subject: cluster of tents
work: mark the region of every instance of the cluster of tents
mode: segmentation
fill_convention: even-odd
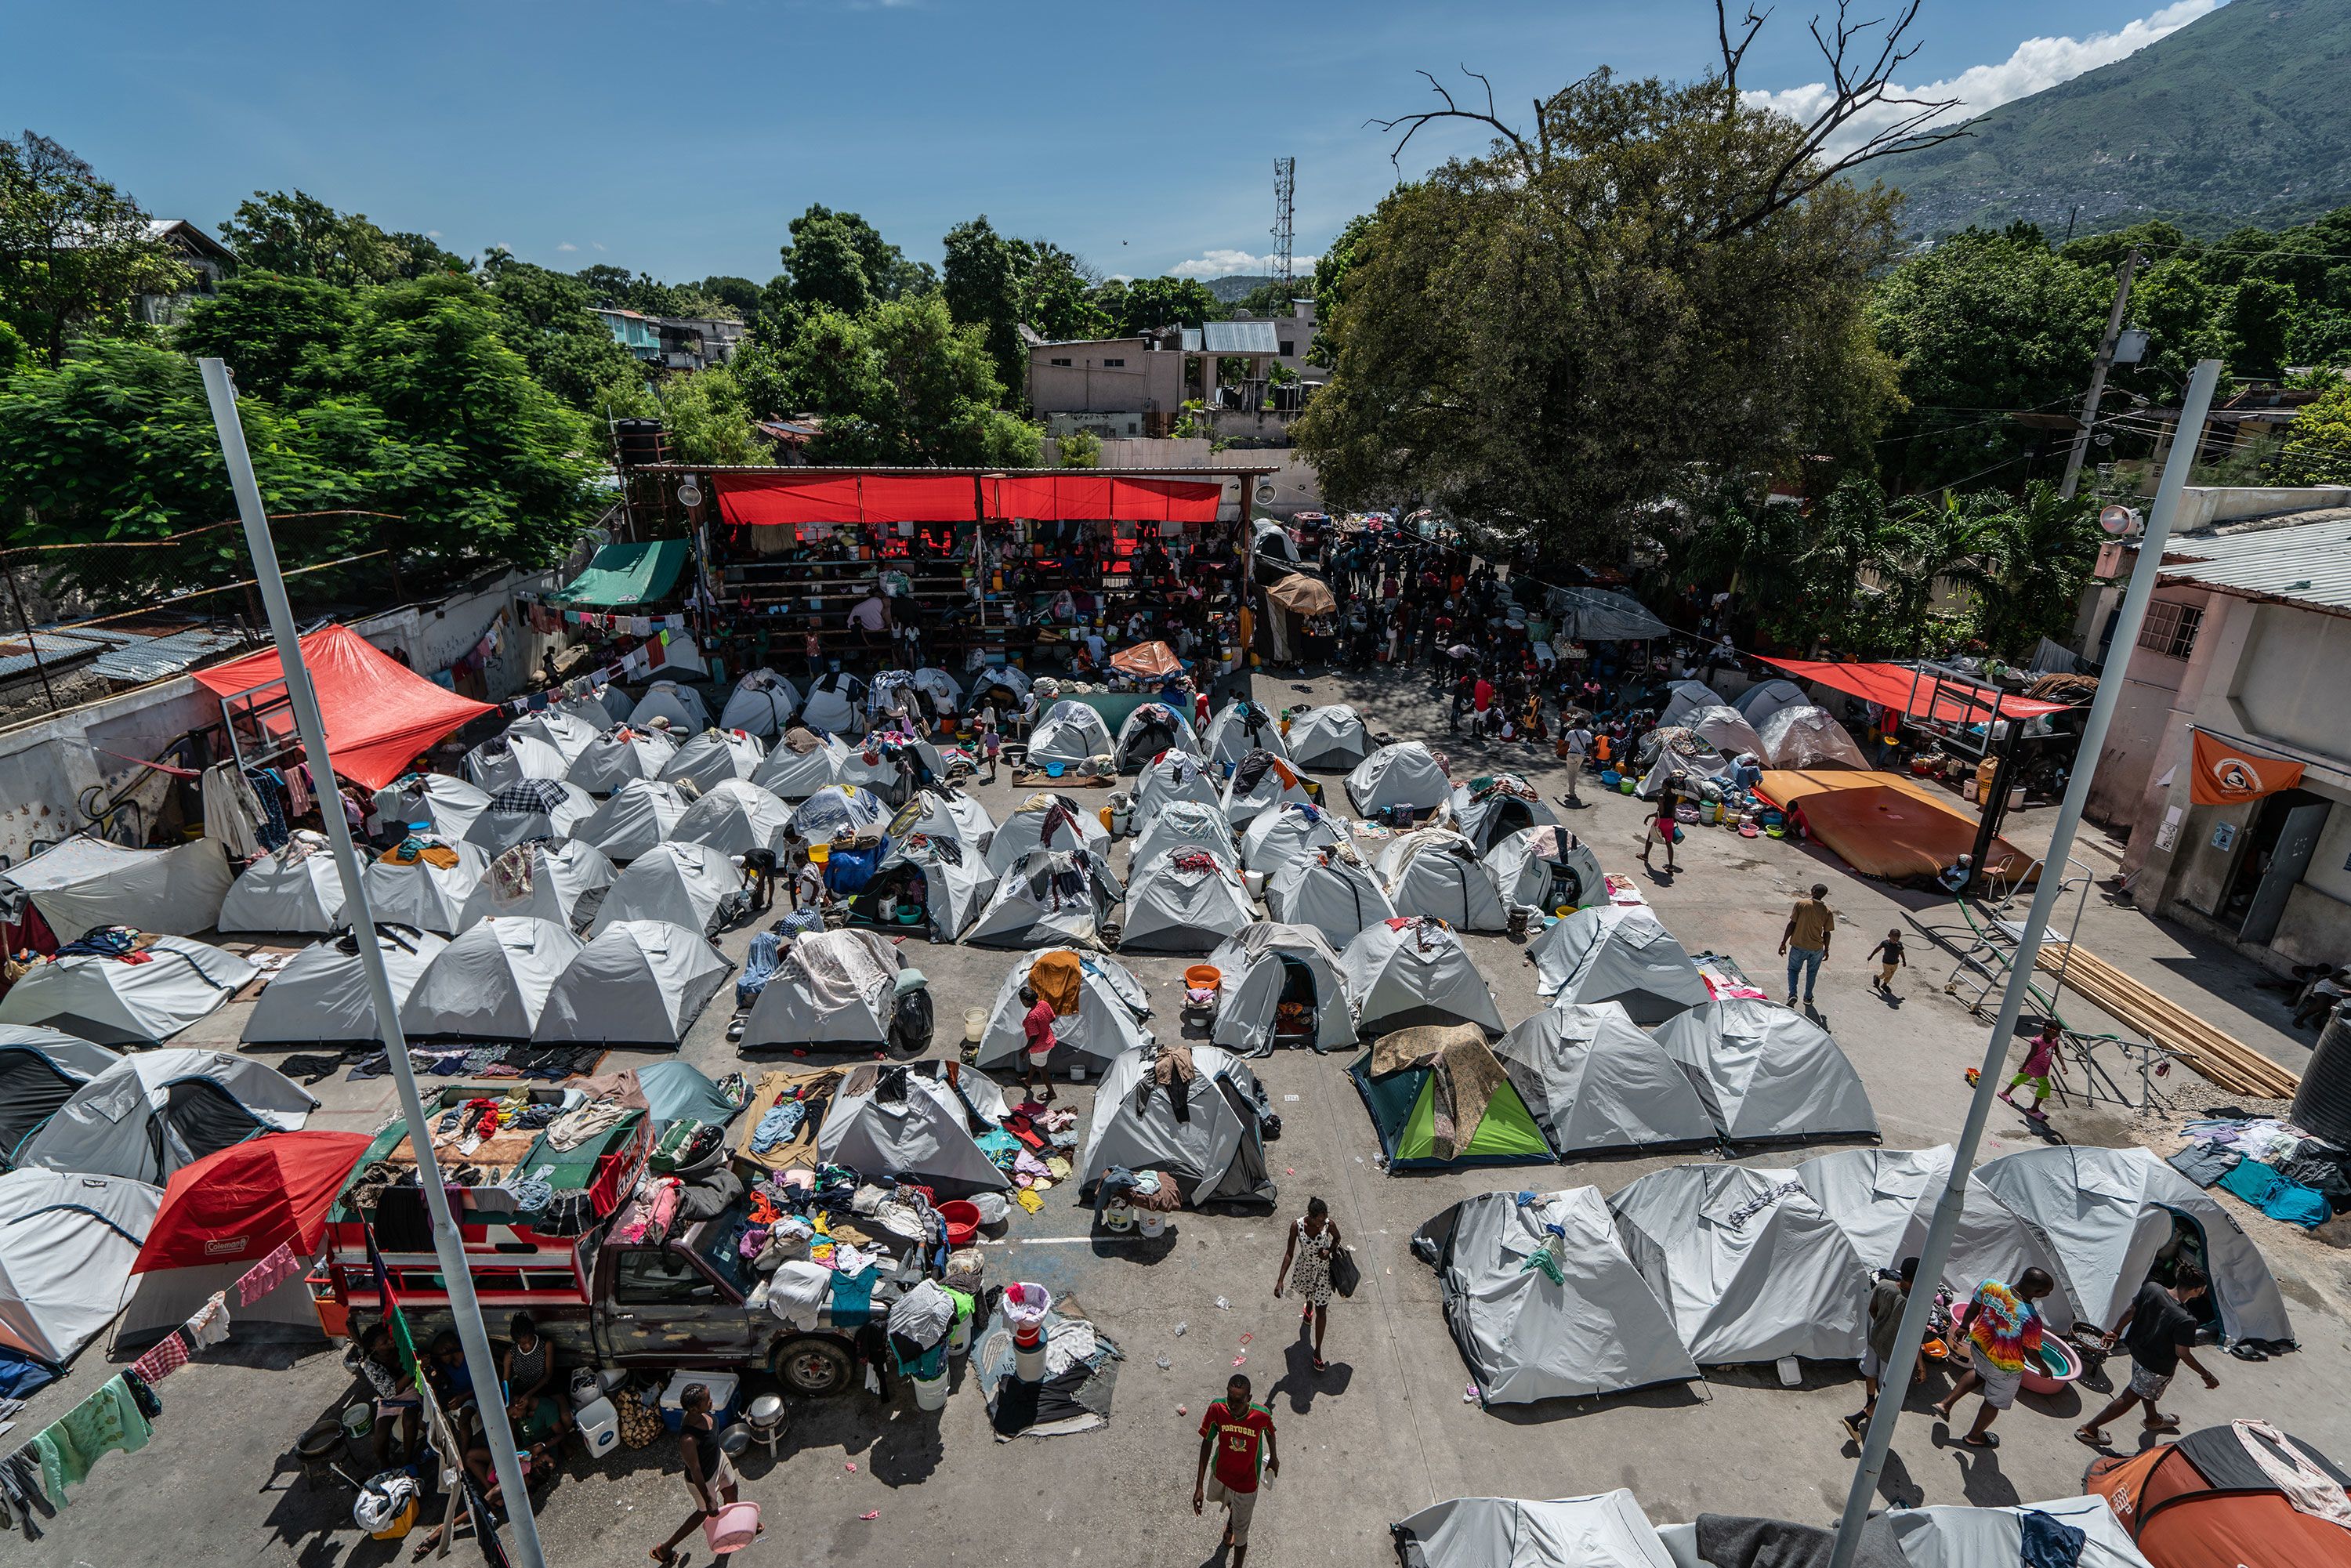
[[[1863,1353],[1871,1278],[1917,1252],[1949,1175],[1950,1148],[1920,1150],[1842,1149],[1784,1169],[1719,1164],[1674,1166],[1637,1178],[1610,1197],[1588,1186],[1547,1193],[1487,1193],[1445,1208],[1415,1234],[1413,1250],[1438,1271],[1448,1329],[1489,1405],[1609,1394],[1702,1375],[1704,1367],[1800,1358],[1850,1362]],[[2276,1283],[2256,1246],[2214,1201],[2147,1150],[2066,1147],[2029,1150],[1991,1160],[1972,1173],[1942,1284],[1963,1297],[1985,1279],[2012,1280],[2031,1266],[2048,1270],[2058,1287],[2042,1305],[2053,1330],[2111,1330],[2162,1253],[2189,1249],[2209,1272],[2222,1343],[2290,1348],[2294,1330]]]

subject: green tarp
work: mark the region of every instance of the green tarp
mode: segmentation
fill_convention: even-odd
[[[1348,1071],[1373,1117],[1390,1170],[1552,1163],[1557,1157],[1522,1100],[1506,1081],[1498,1086],[1486,1106],[1467,1149],[1448,1159],[1437,1152],[1435,1136],[1435,1071],[1421,1066],[1376,1077],[1371,1071],[1372,1056],[1367,1052]]]
[[[657,603],[671,595],[687,562],[688,546],[684,539],[666,539],[646,544],[608,544],[601,548],[586,570],[569,584],[545,596],[547,603],[573,608],[619,609]]]

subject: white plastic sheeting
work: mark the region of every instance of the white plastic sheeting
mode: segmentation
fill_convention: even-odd
[[[531,1038],[554,983],[583,946],[567,927],[551,921],[527,916],[494,916],[465,931],[430,962],[401,1009],[402,1028],[412,1038],[446,1037],[474,1040],[524,1040]]]
[[[1780,708],[1760,727],[1765,766],[1775,769],[1800,770],[1841,767],[1865,770],[1870,765],[1857,740],[1823,708],[1804,704]]]

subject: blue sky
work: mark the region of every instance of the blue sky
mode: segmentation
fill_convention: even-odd
[[[1297,253],[1308,256],[1395,181],[1385,140],[1364,122],[1423,104],[1422,66],[1458,84],[1459,65],[1489,73],[1507,114],[1602,63],[1628,74],[1696,75],[1715,52],[1712,8],[1686,0],[1447,5],[1297,1],[1282,6],[1030,5],[1002,0],[411,0],[402,5],[8,0],[0,9],[0,55],[12,60],[1,134],[29,127],[64,141],[157,214],[214,226],[253,189],[296,189],[472,256],[495,244],[549,267],[610,262],[678,281],[716,273],[768,278],[789,219],[813,201],[862,212],[911,255],[935,261],[946,228],[982,211],[1003,231],[1051,237],[1113,274],[1232,271],[1270,247],[1272,158],[1298,158]],[[2105,61],[2211,8],[2215,0],[1925,0],[1904,85],[1957,80],[1980,110]],[[1820,75],[1802,0],[1782,0],[1742,77],[1797,105]],[[1405,172],[1475,143],[1458,131],[1416,140]]]

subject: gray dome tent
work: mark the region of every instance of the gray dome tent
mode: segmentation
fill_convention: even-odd
[[[1865,1266],[1892,1270],[1905,1259],[1921,1256],[1928,1228],[1949,1179],[1953,1148],[1945,1145],[1920,1150],[1852,1149],[1836,1151],[1802,1163],[1792,1173],[1844,1233]],[[2027,1267],[2040,1267],[2062,1284],[2039,1306],[2053,1329],[2070,1331],[2074,1315],[2053,1244],[2038,1226],[2006,1207],[1979,1176],[1969,1176],[1962,1211],[1939,1283],[1964,1299],[1985,1279],[2015,1280]]]
[[[1311,806],[1316,800],[1292,765],[1271,751],[1260,750],[1248,754],[1238,763],[1221,792],[1220,810],[1237,831],[1275,807],[1290,804]]]
[[[1554,825],[1522,830],[1506,836],[1485,855],[1484,863],[1506,904],[1523,904],[1554,914],[1562,904],[1573,908],[1590,907],[1609,902],[1607,885],[1597,855],[1569,829]]]
[[[247,1045],[348,1045],[381,1043],[382,1039],[358,951],[356,933],[345,933],[341,937],[318,942],[296,954],[262,992],[248,1017],[240,1040]],[[374,927],[395,1006],[403,1004],[427,966],[449,943],[440,935],[379,921]]]
[[[771,848],[783,829],[793,821],[791,808],[765,789],[740,778],[720,779],[689,807],[672,830],[673,843],[705,846],[722,856],[739,856],[757,849]]]
[[[490,911],[496,915],[532,915],[576,929],[589,922],[618,874],[604,853],[586,842],[569,839],[562,841],[535,841],[510,848],[491,863],[486,879],[490,891]]]
[[[1535,1014],[1510,1029],[1493,1048],[1516,1088],[1562,1158],[1597,1152],[1710,1144],[1718,1137],[1714,1124],[1679,1064],[1614,1001],[1596,1004],[1555,1006]]]
[[[1267,885],[1265,903],[1272,921],[1308,926],[1319,931],[1333,947],[1342,950],[1362,932],[1397,915],[1386,892],[1350,849],[1335,848],[1302,852],[1275,872]]]
[[[1723,698],[1708,684],[1693,679],[1681,679],[1671,682],[1668,688],[1668,699],[1657,720],[1659,727],[1679,727],[1685,723],[1687,716],[1706,708],[1726,705]]]
[[[1200,758],[1186,749],[1168,748],[1155,754],[1140,768],[1135,795],[1139,810],[1146,817],[1154,810],[1176,801],[1191,801],[1221,810],[1221,794],[1208,767]]]
[[[376,921],[400,924],[454,936],[479,920],[488,910],[489,892],[486,880],[488,858],[477,844],[460,841],[437,845],[457,855],[457,864],[443,867],[423,857],[403,864],[386,855],[368,864],[362,878],[371,915]]]
[[[1557,817],[1533,787],[1516,775],[1503,774],[1469,780],[1455,788],[1449,799],[1453,828],[1470,841],[1479,854],[1487,854],[1510,834],[1534,828],[1557,825]]]
[[[1622,1002],[1637,1024],[1654,1025],[1709,999],[1710,993],[1687,951],[1647,907],[1604,904],[1577,910],[1547,928],[1527,947],[1527,957],[1537,967],[1540,995],[1569,1003]]]
[[[1340,965],[1357,1014],[1359,1035],[1371,1039],[1422,1023],[1473,1023],[1493,1037],[1504,1030],[1489,986],[1464,948],[1458,936],[1441,923],[1413,917],[1397,917],[1374,924],[1356,935],[1342,952]]]
[[[1079,1066],[1098,1076],[1123,1052],[1151,1045],[1155,1037],[1144,1022],[1151,1013],[1146,989],[1129,971],[1109,956],[1062,948],[1052,948],[1020,958],[999,985],[975,1060],[975,1066],[989,1071],[1019,1071],[1026,1061],[1025,1005],[1019,993],[1046,959],[1076,966],[1079,974],[1076,1011],[1058,1014],[1053,1024],[1057,1046],[1046,1061],[1049,1072],[1064,1073]]]
[[[388,829],[413,828],[423,823],[431,832],[453,843],[461,841],[475,821],[489,806],[489,792],[460,779],[445,774],[411,774],[378,791],[372,800],[375,809]],[[371,888],[371,905],[375,905]]]
[[[656,846],[637,857],[618,875],[599,905],[590,932],[598,934],[613,922],[636,919],[662,920],[708,933],[716,920],[721,900],[742,886],[742,877],[725,854],[699,842],[673,841]]]
[[[1453,788],[1445,769],[1426,746],[1416,740],[1386,745],[1357,765],[1345,779],[1346,794],[1359,813],[1367,816],[1396,806],[1423,811],[1447,802]]]
[[[963,1096],[967,1092],[912,1065],[863,1064],[850,1070],[836,1091],[815,1140],[820,1160],[852,1168],[870,1180],[899,1179],[929,1187],[942,1199],[1007,1190],[1010,1181],[976,1144],[972,1124],[993,1124]]]
[[[622,781],[589,818],[573,830],[575,841],[591,846],[614,862],[627,862],[667,841],[689,809],[689,800],[674,786],[648,779],[633,779]]]
[[[1769,753],[1758,728],[1742,716],[1738,709],[1726,704],[1718,703],[1691,711],[1679,719],[1680,727],[1697,734],[1725,756],[1734,759],[1742,755],[1752,755],[1761,764]]]
[[[1098,950],[1103,946],[1102,926],[1124,894],[1122,886],[1099,857],[1088,852],[1035,849],[1001,873],[994,894],[963,939],[971,945],[1019,947],[1064,945]]]
[[[553,921],[529,916],[492,916],[467,929],[433,957],[400,1008],[402,1030],[412,1039],[440,1037],[468,1040],[526,1040],[532,1038],[552,987],[583,946],[567,927]]]
[[[699,931],[663,922],[627,920],[608,925],[569,960],[546,994],[531,1039],[537,1043],[628,1045],[660,1048],[679,1048],[692,1024],[724,984],[733,967]]]
[[[695,735],[711,727],[711,716],[700,693],[694,688],[665,678],[653,681],[629,713],[628,721],[632,726],[644,726],[660,717],[673,732]]]
[[[1681,1063],[1726,1141],[1740,1144],[1879,1136],[1878,1123],[1860,1077],[1829,1033],[1795,1011],[1756,998],[1726,998],[1703,1003],[1667,1021],[1656,1031],[1659,1043]]]
[[[1194,1071],[1188,1081],[1177,1073],[1165,1086],[1155,1082],[1156,1047],[1128,1051],[1112,1063],[1095,1097],[1079,1169],[1082,1190],[1091,1191],[1112,1166],[1156,1171],[1173,1180],[1189,1207],[1218,1201],[1273,1204],[1277,1191],[1267,1169],[1262,1125],[1271,1110],[1253,1072],[1239,1058],[1217,1046],[1196,1044],[1190,1048]],[[1177,1114],[1176,1096],[1182,1096],[1183,1114]]]
[[[772,669],[763,666],[747,673],[738,680],[720,712],[718,723],[721,729],[739,729],[763,738],[775,737],[783,731],[800,705],[800,695],[790,682]]]
[[[1113,756],[1120,771],[1140,771],[1144,766],[1165,751],[1176,750],[1197,756],[1203,747],[1187,716],[1167,703],[1154,701],[1136,706],[1120,727]]]
[[[256,859],[234,880],[219,906],[215,925],[220,932],[328,933],[343,925],[344,893],[333,855],[328,853],[321,835],[298,830],[286,844]]]
[[[89,833],[77,833],[0,873],[0,893],[19,888],[29,897],[60,943],[74,941],[97,925],[122,925],[145,931],[188,935],[214,927],[233,877],[219,841],[203,837],[162,850],[129,849]]]
[[[1344,704],[1313,707],[1293,716],[1285,739],[1293,765],[1311,771],[1350,770],[1371,755],[1374,742],[1357,710]]]
[[[1773,678],[1762,682],[1742,693],[1731,705],[1760,735],[1775,713],[1788,708],[1813,705],[1813,699],[1800,685],[1783,678]]]
[[[778,740],[751,777],[751,781],[788,802],[805,800],[825,787],[841,782],[852,755],[845,742],[836,737],[817,737],[817,744],[801,750],[794,746],[789,735]],[[801,731],[803,738],[814,736],[812,731]]]
[[[1300,1041],[1320,1051],[1354,1042],[1356,1030],[1337,950],[1314,927],[1257,921],[1227,938],[1208,957],[1222,975],[1209,1036],[1215,1043],[1247,1056],[1268,1055],[1277,1043],[1278,1009],[1284,1001],[1299,1000],[1308,1008],[1309,1029]]]
[[[1027,755],[1031,766],[1041,767],[1053,761],[1068,765],[1083,765],[1094,758],[1113,756],[1115,744],[1102,716],[1090,705],[1066,697],[1053,704],[1036,723],[1028,743]]]
[[[53,1364],[67,1362],[99,1335],[116,1316],[132,1268],[163,1197],[157,1184],[93,1174],[23,1168],[0,1175],[0,1345]]]
[[[1508,929],[1509,915],[1472,842],[1450,829],[1428,828],[1401,834],[1382,848],[1375,862],[1376,873],[1398,915],[1440,918],[1458,930],[1493,933]]]
[[[0,1025],[0,1170],[12,1166],[17,1145],[68,1102],[80,1087],[124,1060],[120,1053],[50,1029]]]
[[[2147,1149],[2070,1145],[2026,1150],[1985,1162],[1974,1173],[2007,1207],[2038,1226],[2053,1245],[2063,1266],[2056,1274],[2083,1322],[2110,1330],[2183,1224],[2191,1229],[2203,1259],[2225,1343],[2292,1344],[2295,1335],[2280,1290],[2258,1247],[2224,1207]]]
[[[1447,1326],[1486,1404],[1532,1404],[1545,1399],[1609,1394],[1699,1376],[1665,1304],[1621,1246],[1614,1218],[1596,1188],[1583,1186],[1537,1196],[1527,1205],[1507,1191],[1479,1195],[1450,1207],[1426,1222],[1412,1238],[1412,1251],[1437,1270]],[[1516,1568],[1519,1558],[1500,1559],[1495,1568]]]
[[[298,1130],[319,1103],[287,1076],[259,1062],[223,1052],[189,1049],[167,1049],[130,1055],[83,1084],[40,1127],[19,1143],[15,1158],[19,1166],[97,1176],[115,1176],[161,1187],[176,1170],[211,1153],[267,1132]]]
[[[630,782],[658,779],[679,750],[674,738],[660,729],[637,729],[621,726],[591,741],[572,762],[564,776],[569,782],[594,794],[611,794]]]
[[[1203,754],[1211,764],[1236,764],[1251,750],[1266,750],[1287,759],[1290,752],[1280,730],[1278,716],[1263,705],[1243,699],[1227,703],[1214,715],[1201,741]]]
[[[1106,861],[1113,840],[1097,815],[1069,796],[1041,791],[1028,797],[1013,810],[986,841],[987,865],[1000,875],[1034,849],[1066,851],[1081,847]]]
[[[1790,1355],[1832,1360],[1856,1360],[1863,1350],[1868,1272],[1837,1225],[1793,1179],[1741,1166],[1684,1165],[1641,1176],[1610,1198],[1621,1244],[1673,1315],[1681,1340],[1700,1365],[1765,1362]]]
[[[999,881],[973,841],[963,837],[950,815],[943,810],[925,813],[922,825],[904,833],[893,832],[889,847],[868,881],[848,901],[852,918],[896,930],[922,930],[936,942],[954,943],[988,904]],[[914,925],[889,918],[892,910],[918,909],[922,920]]]
[[[489,805],[465,831],[465,840],[493,857],[525,841],[567,838],[595,812],[596,803],[583,789],[559,778],[528,778],[500,786],[493,794]]]
[[[1270,883],[1292,861],[1321,848],[1351,844],[1352,833],[1349,820],[1318,807],[1292,802],[1262,810],[1241,831],[1240,846],[1243,862],[1248,869],[1265,874]]]
[[[755,776],[765,758],[765,747],[748,732],[713,728],[684,741],[664,767],[659,777],[667,783],[690,783],[697,792],[705,793],[725,779],[749,779]]]
[[[1129,864],[1135,872],[1161,855],[1180,848],[1196,848],[1207,851],[1229,865],[1239,863],[1239,852],[1232,830],[1221,811],[1192,800],[1171,801],[1149,813],[1134,845]]]
[[[1255,916],[1246,888],[1228,860],[1211,852],[1187,846],[1159,853],[1136,870],[1127,888],[1120,948],[1129,950],[1204,954],[1252,922]]]
[[[806,933],[782,946],[776,970],[753,1002],[740,1043],[743,1050],[798,1046],[879,1050],[888,1044],[903,961],[895,946],[871,931],[845,929]]]
[[[145,949],[149,962],[135,965],[93,954],[50,957],[29,969],[0,999],[0,1023],[51,1027],[82,1039],[107,1045],[159,1043],[225,1004],[256,973],[249,959],[189,938],[162,936]]]

